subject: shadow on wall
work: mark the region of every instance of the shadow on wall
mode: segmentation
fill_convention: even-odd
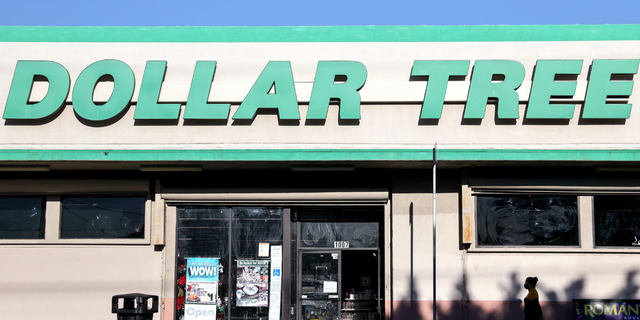
[[[626,286],[621,289],[614,297],[616,299],[631,299],[637,297],[640,290],[640,288],[635,282],[635,278],[638,272],[638,271],[634,270],[627,273],[625,282]]]
[[[415,289],[415,280],[413,276],[410,276],[410,294],[409,292],[410,300],[404,300],[399,304],[393,307],[392,319],[413,320],[421,320],[426,318],[422,316],[432,311],[432,309],[427,312],[427,310],[420,310],[420,303],[419,296]]]
[[[437,320],[516,320],[523,319],[523,285],[525,277],[513,272],[507,277],[507,283],[501,286],[505,296],[505,301],[487,301],[480,297],[470,297],[464,288],[464,280],[462,277],[456,285],[457,297],[464,297],[455,301],[438,301],[436,312]],[[640,292],[640,287],[635,282],[638,271],[627,271],[626,279],[620,290],[612,296],[584,296],[583,291],[585,283],[585,279],[581,277],[571,281],[564,291],[565,295],[569,301],[560,301],[557,292],[546,287],[541,280],[537,288],[541,296],[541,303],[545,319],[572,319],[572,307],[570,299],[637,299]],[[398,320],[431,320],[433,316],[432,301],[421,301],[419,295],[415,290],[415,279],[410,277],[410,287],[409,300],[404,300],[394,305],[391,319]]]

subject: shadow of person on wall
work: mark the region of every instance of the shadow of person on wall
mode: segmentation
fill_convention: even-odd
[[[627,272],[627,274],[624,283],[623,288],[614,295],[614,299],[635,299],[636,295],[640,289],[640,287],[636,284],[635,279],[638,271],[635,270]]]
[[[546,298],[541,303],[544,317],[547,319],[572,319],[571,299],[582,299],[585,281],[584,277],[573,280],[564,290],[566,298],[567,296],[568,301],[560,302],[560,298],[556,292],[544,284],[538,284],[539,293],[543,293]]]
[[[505,282],[497,285],[497,289],[503,292],[503,301],[490,301],[477,296],[472,296],[466,289],[465,280],[462,276],[455,284],[456,298],[452,301],[437,301],[436,310],[437,320],[519,320],[524,319],[523,308],[523,299],[526,294],[520,276],[514,271],[508,275]],[[563,290],[568,301],[559,301],[562,294],[551,289],[549,284],[540,282],[537,287],[540,296],[543,315],[545,319],[572,319],[572,299],[584,299],[584,290],[586,279],[582,277],[578,277],[569,283]],[[433,309],[427,306],[431,306],[431,301],[421,301],[420,296],[416,289],[416,279],[410,276],[409,281],[410,292],[405,293],[402,301],[393,306],[391,319],[414,320],[431,320]],[[614,297],[621,299],[631,299],[640,291],[640,287],[634,282],[639,271],[631,271],[627,273],[625,285]],[[492,288],[485,288],[486,291]]]

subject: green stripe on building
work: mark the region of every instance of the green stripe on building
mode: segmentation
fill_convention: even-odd
[[[152,42],[165,43],[244,42],[478,42],[501,41],[595,41],[640,40],[640,25],[621,25],[543,25],[497,26],[312,26],[290,27],[106,27],[57,27],[35,26],[0,26],[0,42]]]
[[[264,161],[268,162],[275,161],[432,161],[433,149],[319,149],[315,150],[307,149],[282,149],[226,150],[40,150],[20,149],[22,150],[0,150],[0,161],[153,161]],[[640,160],[640,150],[551,150],[493,149],[438,149],[438,161],[610,161],[619,162]]]

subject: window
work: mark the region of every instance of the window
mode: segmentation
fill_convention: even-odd
[[[268,252],[266,257],[260,253],[261,244],[270,244],[267,246],[283,246],[283,208],[250,207],[179,206],[177,212],[178,221],[177,232],[177,280],[176,319],[182,318],[189,301],[185,304],[185,295],[190,291],[186,279],[188,258],[219,258],[219,270],[217,296],[215,300],[219,303],[217,313],[228,319],[265,319],[269,317],[269,308],[275,304],[267,306],[257,306],[250,303],[244,305],[248,291],[239,286],[237,278],[241,279],[247,268],[260,268],[268,273],[269,262],[273,259]],[[263,297],[262,287],[251,294]],[[241,280],[240,285],[244,285]]]
[[[378,223],[374,222],[303,222],[301,225],[301,245],[304,247],[317,247],[332,248],[335,241],[345,241],[349,242],[349,246],[353,248],[377,248],[379,239],[378,229],[379,229]]]
[[[478,246],[579,246],[579,237],[577,197],[573,196],[512,195],[483,195],[477,197],[476,207],[477,211]]]
[[[605,196],[594,196],[594,216],[595,246],[625,247],[640,246],[640,196],[615,196],[607,195]]]
[[[70,197],[62,199],[61,226],[60,237],[64,239],[119,239],[123,238],[144,239],[145,221],[145,197]]]
[[[0,239],[44,239],[45,215],[45,199],[42,197],[35,197],[31,198],[25,197],[0,198]]]

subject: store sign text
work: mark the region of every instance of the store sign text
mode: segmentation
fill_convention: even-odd
[[[30,60],[17,63],[3,116],[4,119],[36,120],[48,117],[56,113],[65,103],[71,87],[69,72],[65,67],[54,61]],[[103,121],[112,119],[124,112],[131,103],[135,87],[135,77],[131,68],[124,62],[117,60],[100,60],[86,67],[77,78],[71,94],[73,109],[78,116],[89,121]],[[519,119],[519,97],[516,91],[524,82],[525,70],[521,63],[511,60],[479,60],[474,63],[463,119],[483,119],[488,101],[497,101],[497,119]],[[331,100],[340,100],[339,119],[360,119],[361,97],[359,91],[366,83],[367,69],[362,63],[355,61],[319,61],[317,67],[308,108],[306,119],[326,119]],[[622,77],[638,73],[639,59],[602,60],[592,62],[581,118],[590,119],[628,119],[631,112],[631,104],[608,103],[607,97],[630,97],[634,81]],[[583,60],[540,60],[536,63],[525,119],[570,119],[574,117],[575,105],[551,103],[553,97],[574,97],[577,85],[577,80],[557,80],[558,77],[575,78],[582,72]],[[233,120],[254,119],[259,109],[276,109],[280,119],[297,120],[301,119],[290,61],[269,61],[232,117]],[[447,87],[452,77],[467,77],[470,67],[470,60],[415,60],[410,75],[427,81],[420,119],[440,119]],[[180,117],[181,103],[164,103],[158,101],[167,65],[167,61],[147,61],[134,113],[135,120],[176,120]],[[216,61],[197,61],[183,115],[184,119],[203,120],[228,119],[232,106],[227,103],[209,103],[208,99],[215,73]],[[93,98],[95,86],[106,78],[114,82],[113,92],[105,104],[97,104]],[[28,102],[34,80],[43,77],[49,82],[47,94],[37,103]]]
[[[639,310],[640,304],[640,300],[600,300],[574,299],[573,302],[574,307],[573,314],[573,319],[578,320],[640,320]]]
[[[216,317],[216,310],[199,310],[192,306],[187,306],[186,309],[185,313],[189,316],[193,316],[194,318],[203,317],[208,318],[206,319],[211,319]]]

